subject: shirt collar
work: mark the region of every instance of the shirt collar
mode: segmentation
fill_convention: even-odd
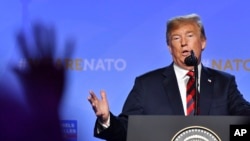
[[[173,64],[174,68],[174,70],[176,74],[177,79],[184,79],[185,78],[188,71],[189,70],[186,70],[180,67],[176,64],[174,62],[174,66]],[[199,75],[200,77],[201,68],[201,66],[202,68],[201,63],[198,64],[198,69]]]

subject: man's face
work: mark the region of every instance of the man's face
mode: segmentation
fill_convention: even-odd
[[[201,57],[201,53],[204,49],[206,44],[206,40],[201,38],[201,35],[200,30],[197,25],[193,24],[184,24],[175,29],[170,33],[169,40],[169,49],[172,56],[174,62],[179,66],[184,69],[190,70],[194,68],[193,67],[187,66],[184,62],[185,58],[190,55],[190,51],[193,50],[195,55],[198,59],[198,62],[200,62]]]

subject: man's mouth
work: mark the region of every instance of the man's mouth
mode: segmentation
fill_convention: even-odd
[[[190,51],[186,50],[185,49],[182,53],[183,56],[189,56],[190,55]]]

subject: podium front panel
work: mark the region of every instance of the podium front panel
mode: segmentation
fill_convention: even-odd
[[[142,115],[133,115],[129,117],[127,137],[127,141],[180,141],[187,140],[191,140],[191,138],[195,139],[196,138],[201,140],[218,141],[230,141],[230,125],[248,125],[250,122],[250,117],[242,116],[168,116]]]

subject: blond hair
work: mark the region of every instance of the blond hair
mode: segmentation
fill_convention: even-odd
[[[172,31],[180,27],[181,25],[189,23],[189,24],[193,24],[197,25],[197,26],[200,30],[200,34],[202,39],[206,40],[206,36],[204,27],[202,23],[199,15],[195,14],[190,14],[186,15],[174,17],[168,20],[167,25],[166,37],[167,43],[169,46],[170,35]]]

